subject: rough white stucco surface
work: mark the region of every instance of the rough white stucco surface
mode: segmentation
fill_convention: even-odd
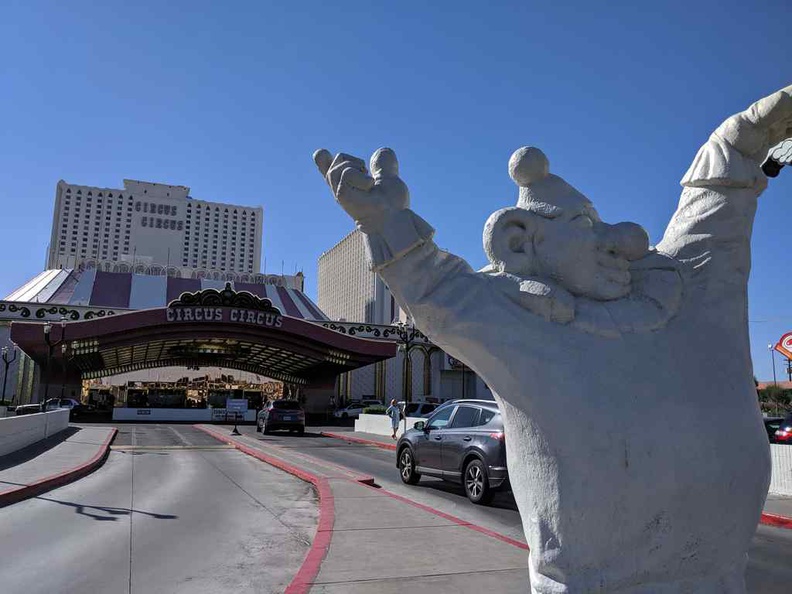
[[[544,594],[603,592],[626,594],[743,593],[746,552],[760,516],[770,481],[770,452],[754,389],[747,331],[747,283],[750,266],[750,237],[758,197],[768,182],[760,166],[771,147],[792,135],[792,86],[727,119],[699,150],[684,179],[680,203],[657,249],[650,249],[645,231],[633,223],[605,224],[588,198],[552,172],[545,154],[529,146],[515,152],[508,168],[519,189],[518,206],[497,210],[486,224],[483,243],[491,264],[481,272],[433,244],[433,227],[410,210],[410,195],[391,149],[379,149],[370,160],[370,176],[363,160],[319,150],[313,157],[337,199],[365,235],[371,261],[400,304],[437,346],[471,366],[492,389],[504,417],[510,478],[530,549],[531,591]],[[730,440],[711,439],[713,421]]]

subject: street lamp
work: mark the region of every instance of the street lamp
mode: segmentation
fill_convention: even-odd
[[[9,350],[8,346],[3,346],[1,350],[2,352],[2,360],[4,364],[4,375],[2,391],[2,396],[0,396],[0,402],[5,402],[6,391],[6,387],[8,372],[9,364],[15,361],[17,356],[16,345],[13,345],[13,357],[9,358]]]
[[[777,386],[776,371],[775,362],[775,358],[774,356],[775,352],[774,345],[770,344],[768,344],[768,349],[770,350],[771,354],[772,365],[773,373],[774,386],[778,387]]]
[[[48,347],[45,374],[46,381],[44,391],[44,396],[40,404],[41,412],[46,412],[46,403],[48,398],[52,357],[54,347],[61,343],[63,341],[65,333],[65,317],[62,317],[59,323],[61,331],[60,332],[60,338],[54,342],[51,338],[52,325],[48,320],[45,324],[43,329],[44,333],[44,340]]]
[[[402,375],[402,389],[405,406],[403,414],[404,418],[404,431],[407,432],[407,416],[406,412],[407,406],[412,400],[412,368],[410,364],[410,352],[415,345],[417,337],[422,336],[420,331],[416,329],[411,319],[408,323],[398,322],[394,325],[395,329],[394,332],[398,340],[398,349],[404,353]]]

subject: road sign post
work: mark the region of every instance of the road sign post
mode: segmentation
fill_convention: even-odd
[[[248,403],[247,399],[233,399],[229,398],[226,402],[226,412],[234,412],[234,427],[230,435],[240,435],[237,426],[237,420],[240,413],[244,416],[248,408]]]

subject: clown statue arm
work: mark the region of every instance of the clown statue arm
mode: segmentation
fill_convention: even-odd
[[[767,179],[761,168],[770,148],[792,135],[792,85],[756,102],[746,110],[729,118],[717,128],[700,150],[681,182],[683,189],[678,206],[657,249],[688,264],[690,297],[708,304],[716,302],[737,312],[745,310],[747,282],[750,270],[750,238],[758,197],[767,186]]]
[[[475,369],[476,354],[492,358],[492,349],[499,350],[497,345],[489,345],[489,350],[470,338],[481,335],[480,329],[511,306],[507,299],[493,287],[487,275],[474,271],[465,260],[438,248],[433,241],[434,229],[409,208],[409,191],[398,175],[398,163],[392,150],[382,147],[370,159],[370,177],[362,160],[342,153],[333,158],[324,148],[313,155],[316,164],[330,186],[337,201],[355,221],[365,237],[372,269],[380,275],[397,301],[409,314],[419,328],[439,346],[455,357],[459,357]]]

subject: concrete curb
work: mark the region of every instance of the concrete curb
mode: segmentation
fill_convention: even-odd
[[[313,484],[317,491],[319,498],[319,519],[316,533],[309,550],[299,570],[283,594],[307,594],[311,588],[329,548],[334,524],[334,497],[328,480],[291,465],[279,459],[270,456],[256,449],[240,443],[228,436],[199,425],[193,425],[198,429],[225,443],[229,444],[246,454],[291,474],[304,481]]]
[[[323,436],[334,438],[352,443],[370,445],[395,452],[396,444],[385,443],[358,437],[345,435],[341,433],[325,432],[319,432]],[[761,524],[767,525],[779,528],[792,529],[792,518],[770,513],[762,513],[760,520]],[[499,538],[503,536],[493,532],[492,536]],[[415,503],[405,499],[405,502]],[[398,498],[401,496],[393,495]],[[479,529],[475,527],[472,529]]]
[[[108,456],[110,445],[117,432],[117,428],[113,428],[104,442],[99,446],[100,448],[94,456],[86,462],[68,470],[41,479],[31,484],[13,488],[0,493],[0,508],[41,494],[72,482],[89,474],[102,465]]]
[[[352,443],[356,443],[370,445],[392,451],[396,451],[396,445],[394,444],[386,443],[353,436],[348,436],[343,434],[330,432],[320,432],[320,435],[333,438],[338,439]]]

